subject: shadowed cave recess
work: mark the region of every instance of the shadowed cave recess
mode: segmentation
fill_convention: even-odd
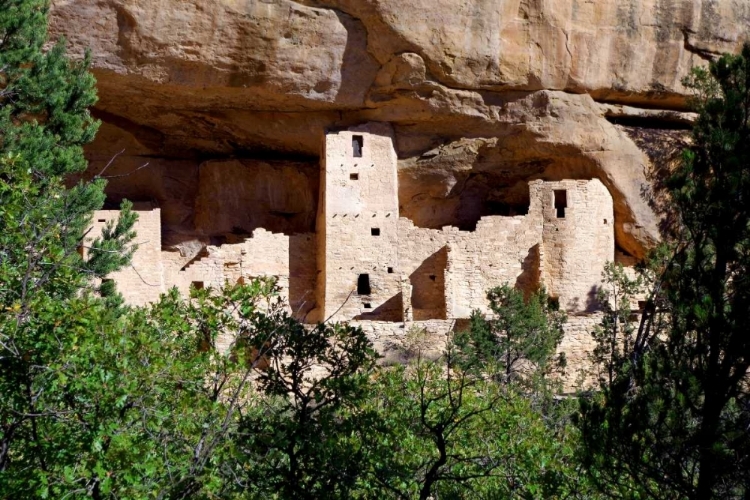
[[[118,126],[124,121],[100,112],[95,114],[103,121],[97,140],[85,149],[90,163],[86,178],[103,173],[108,179],[106,209],[117,209],[123,199],[149,203],[161,209],[163,247],[196,256],[208,245],[218,245],[250,236],[257,228],[287,235],[315,232],[320,186],[320,158],[295,152],[240,148],[229,154],[207,151],[185,151],[178,155],[158,148],[159,139],[148,137],[159,133],[132,124],[125,128]],[[452,225],[463,231],[473,231],[481,217],[495,215],[505,216],[526,215],[529,205],[528,181],[535,180],[589,179],[593,177],[586,158],[561,150],[519,159],[528,153],[527,143],[512,137],[502,142],[496,138],[459,139],[435,138],[441,144],[418,155],[400,157],[398,161],[398,197],[400,216],[410,219],[417,227],[437,229]]]

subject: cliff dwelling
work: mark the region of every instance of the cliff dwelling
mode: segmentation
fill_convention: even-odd
[[[363,326],[380,348],[415,324],[437,335],[444,335],[475,310],[488,311],[486,290],[507,283],[528,292],[541,285],[568,313],[567,335],[562,347],[573,358],[585,356],[589,329],[598,319],[595,295],[605,263],[615,259],[614,205],[608,189],[597,179],[528,182],[528,206],[517,211],[523,215],[490,215],[481,217],[471,231],[448,225],[438,229],[417,227],[411,219],[400,216],[397,163],[393,131],[389,124],[373,123],[325,133],[319,173],[319,195],[314,232],[273,232],[258,226],[249,234],[232,234],[191,254],[162,246],[161,208],[150,202],[136,202],[138,243],[131,267],[112,275],[127,302],[137,305],[149,303],[174,286],[186,295],[190,288],[218,287],[262,276],[275,277],[292,314],[302,322],[351,321]],[[96,212],[93,235],[106,221],[117,216],[117,210]],[[258,207],[246,206],[249,213]]]

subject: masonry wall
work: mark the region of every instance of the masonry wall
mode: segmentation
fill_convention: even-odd
[[[557,182],[536,183],[531,186],[532,196],[542,200],[544,222],[541,277],[548,293],[558,299],[562,308],[570,312],[591,311],[597,310],[596,291],[601,284],[601,276],[605,263],[614,259],[615,247],[613,201],[606,187],[597,179],[589,180],[565,180]],[[555,207],[555,190],[565,192],[567,206],[561,215]]]
[[[176,252],[163,252],[168,285],[177,287],[183,295],[187,295],[191,285],[216,288],[223,287],[225,283],[234,284],[261,277],[276,277],[279,286],[281,297],[288,306],[291,313],[300,320],[304,320],[309,311],[314,307],[314,291],[316,275],[316,263],[315,259],[316,239],[314,234],[287,235],[269,232],[263,229],[256,229],[251,237],[237,243],[228,243],[221,246],[209,246],[193,260],[187,263]]]
[[[145,305],[158,299],[161,293],[165,291],[164,275],[161,259],[161,211],[157,208],[153,208],[151,203],[135,203],[133,209],[138,215],[138,220],[135,225],[137,249],[133,256],[131,265],[117,272],[111,274],[105,279],[113,279],[126,302],[133,305]],[[91,229],[84,245],[90,244],[101,232],[107,222],[116,221],[119,216],[119,210],[101,210],[95,212]],[[86,255],[88,250],[84,248]]]
[[[317,232],[319,240],[318,259],[320,273],[318,286],[319,318],[337,320],[359,319],[398,320],[402,314],[401,289],[399,275],[394,271],[398,261],[398,196],[396,160],[391,127],[380,124],[369,124],[356,128],[326,135],[322,162],[320,208]],[[361,142],[360,157],[355,156],[355,142],[359,138]],[[369,293],[363,293],[365,288],[369,288]]]
[[[596,379],[594,371],[596,367],[592,362],[590,355],[596,346],[591,334],[602,319],[602,313],[570,315],[564,327],[564,335],[561,343],[558,348],[558,352],[566,354],[566,370],[563,379],[565,392],[573,392],[581,386],[590,386]]]
[[[448,267],[446,293],[449,317],[458,318],[468,318],[474,308],[488,312],[487,290],[505,284],[515,286],[520,278],[524,286],[535,287],[538,263],[536,257],[542,233],[541,209],[533,199],[527,216],[506,217],[496,216],[483,218],[478,222],[476,230],[470,233],[457,233],[448,246]]]
[[[447,244],[451,235],[445,231],[415,227],[410,220],[402,218],[399,220],[398,257],[398,265],[397,270],[400,274],[409,284],[408,291],[409,319],[417,320],[446,319],[447,315],[445,296],[447,257],[448,259]]]

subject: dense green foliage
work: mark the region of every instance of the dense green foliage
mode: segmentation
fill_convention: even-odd
[[[695,69],[685,84],[695,90],[695,106],[700,115],[692,133],[692,145],[667,183],[677,224],[672,230],[673,239],[654,261],[655,288],[637,331],[598,397],[584,401],[581,421],[587,460],[600,473],[604,489],[624,497],[640,496],[656,498],[746,498],[750,491],[750,380],[747,373],[750,366],[750,285],[747,279],[750,264],[750,46],[745,46],[740,56],[725,55],[705,69]],[[636,479],[637,492],[622,484],[627,478]]]
[[[90,299],[84,291],[93,278],[102,277],[130,261],[130,253],[126,246],[134,236],[131,230],[135,217],[125,205],[122,218],[89,246],[89,259],[82,259],[80,252],[93,210],[100,208],[104,200],[102,180],[65,188],[66,176],[86,169],[82,146],[93,138],[99,123],[91,118],[87,108],[96,101],[93,78],[87,70],[87,61],[73,63],[68,60],[61,42],[46,52],[41,49],[46,41],[46,1],[3,0],[0,4],[0,456],[1,486],[9,487],[13,497],[47,493],[64,474],[76,474],[62,468],[86,462],[81,450],[93,446],[97,432],[90,425],[97,405],[89,391],[94,372],[87,359],[99,346],[94,337],[93,325],[116,321],[102,301]]]
[[[565,367],[565,355],[555,354],[563,336],[563,325],[566,319],[564,314],[549,298],[543,290],[536,291],[526,298],[523,292],[506,285],[490,290],[487,295],[492,317],[487,318],[477,310],[472,313],[469,330],[456,336],[455,345],[462,354],[458,360],[465,368],[476,367],[493,370],[498,380],[506,384],[523,384],[530,387],[545,380],[549,374]]]

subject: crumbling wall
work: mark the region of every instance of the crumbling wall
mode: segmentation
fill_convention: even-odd
[[[315,285],[316,270],[315,253],[315,234],[287,235],[256,229],[250,238],[243,239],[235,243],[226,243],[220,246],[209,246],[194,259],[186,264],[177,252],[163,252],[168,286],[176,286],[183,295],[188,295],[190,286],[221,288],[226,283],[233,284],[247,282],[253,278],[266,277],[275,277],[280,290],[280,296],[295,317],[302,320],[314,305],[311,291]]]
[[[190,287],[193,286],[197,288],[220,287],[224,285],[224,266],[222,250],[216,246],[208,246],[196,256],[187,262],[178,252],[162,252],[161,257],[164,263],[165,273],[165,283],[167,288],[176,287],[183,296],[188,296]]]
[[[537,202],[532,199],[528,215],[511,217],[494,216],[481,218],[474,232],[456,232],[448,246],[448,276],[446,289],[449,317],[460,318],[467,318],[474,308],[488,312],[488,303],[485,295],[489,289],[506,284],[514,286],[517,280],[526,272],[533,273],[534,260],[528,257],[533,254],[535,246],[540,243],[542,233],[541,210]]]

